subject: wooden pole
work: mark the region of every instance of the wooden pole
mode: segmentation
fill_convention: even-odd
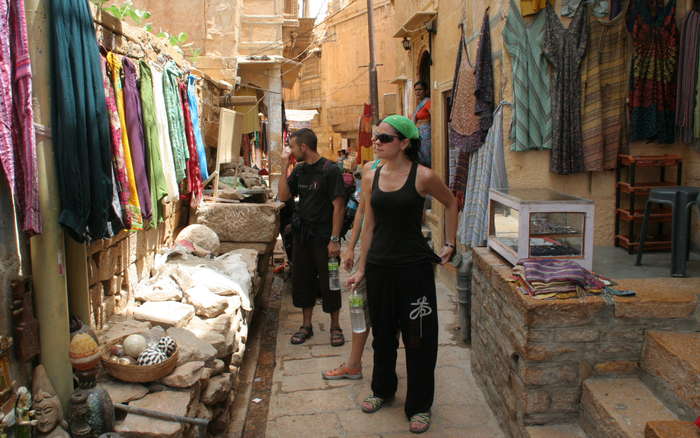
[[[30,248],[37,316],[40,326],[41,362],[44,366],[66,413],[73,388],[72,370],[68,355],[69,335],[68,297],[65,268],[64,234],[58,222],[60,203],[51,129],[50,57],[48,53],[50,26],[49,22],[50,8],[50,0],[26,0],[25,4],[28,28],[32,30],[29,45],[33,73],[34,111],[35,121],[44,133],[37,135],[37,169],[39,176],[40,207],[43,225],[43,233],[30,239]]]

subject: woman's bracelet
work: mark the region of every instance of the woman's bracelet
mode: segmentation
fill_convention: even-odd
[[[445,246],[449,247],[453,249],[456,249],[456,246],[455,245],[451,243],[445,242],[444,245]]]

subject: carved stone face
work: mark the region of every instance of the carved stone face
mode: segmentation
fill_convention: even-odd
[[[36,412],[34,417],[37,421],[37,430],[41,433],[45,434],[53,431],[62,419],[62,414],[60,404],[58,399],[56,396],[43,392],[38,395],[35,395],[36,398],[34,406]]]

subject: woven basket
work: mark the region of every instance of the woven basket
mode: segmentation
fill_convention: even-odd
[[[174,353],[165,361],[158,364],[143,366],[135,364],[131,364],[125,365],[109,361],[111,347],[116,344],[121,343],[126,336],[111,343],[103,350],[102,359],[103,366],[107,373],[113,377],[126,382],[139,383],[143,383],[155,381],[170,374],[176,368],[178,356],[179,348],[177,346]]]

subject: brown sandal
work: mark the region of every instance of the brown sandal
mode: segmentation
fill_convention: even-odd
[[[313,336],[313,331],[312,326],[300,326],[299,330],[293,334],[290,340],[291,343],[296,345],[305,343],[304,342]]]
[[[330,332],[331,334],[331,346],[336,347],[337,347],[341,346],[345,344],[345,340],[342,329],[340,328],[331,328]]]

